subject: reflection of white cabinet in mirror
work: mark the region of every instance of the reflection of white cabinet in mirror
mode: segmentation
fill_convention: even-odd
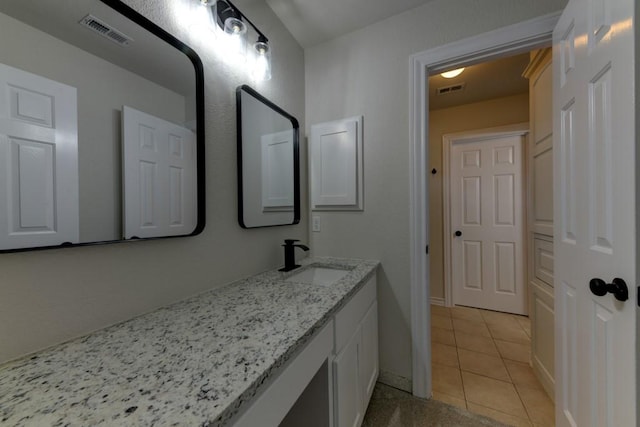
[[[190,234],[195,229],[197,218],[197,207],[195,186],[196,172],[196,144],[195,134],[188,129],[126,106],[123,106],[123,155],[124,175],[123,182],[124,204],[124,238],[129,239],[133,237],[139,238]]]
[[[293,167],[294,163],[293,158],[294,147],[293,146],[293,130],[287,130],[280,132],[272,133],[261,136],[262,156],[262,199],[263,211],[293,211],[294,203],[293,177],[294,175]]]
[[[79,242],[77,101],[75,88],[0,63],[0,184],[0,249],[7,249],[75,243]]]
[[[297,224],[300,218],[299,187],[298,123],[296,119],[249,87],[244,85],[237,88],[236,95],[238,125],[238,173],[239,183],[238,206],[239,214],[238,219],[242,228],[250,228]]]
[[[312,210],[363,210],[363,153],[362,130],[362,116],[351,118],[318,124],[311,126],[310,154],[312,205]]]

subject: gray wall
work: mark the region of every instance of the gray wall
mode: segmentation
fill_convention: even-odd
[[[282,263],[281,239],[289,238],[307,239],[306,217],[300,225],[243,231],[237,224],[236,169],[235,89],[239,84],[249,84],[299,119],[304,127],[304,52],[263,1],[241,0],[238,5],[268,36],[273,46],[273,80],[256,85],[250,81],[247,71],[224,63],[216,48],[215,41],[190,39],[188,24],[179,11],[192,0],[125,0],[128,4],[193,47],[204,62],[205,82],[207,217],[207,226],[202,234],[195,237],[21,253],[0,254],[0,363],[146,312],[186,297],[277,266]],[[303,162],[302,173],[303,202],[306,200],[306,169]],[[306,212],[306,202],[301,211]]]
[[[566,0],[456,0],[433,0],[420,7],[311,48],[305,50],[305,84],[307,135],[311,124],[364,114],[364,164],[365,212],[313,212],[321,217],[322,232],[311,234],[311,246],[314,254],[380,259],[382,264],[378,285],[380,338],[380,365],[383,378],[393,378],[397,385],[408,384],[411,374],[409,239],[409,58],[414,53],[562,9]]]

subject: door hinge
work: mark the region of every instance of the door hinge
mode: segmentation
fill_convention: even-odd
[[[429,254],[429,245],[426,245],[426,254]]]

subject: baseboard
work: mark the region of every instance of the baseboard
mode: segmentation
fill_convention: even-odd
[[[431,305],[444,306],[445,306],[445,300],[444,298],[436,297],[431,297],[430,299]]]
[[[407,392],[412,393],[412,383],[411,379],[403,377],[393,373],[386,371],[380,370],[378,380],[378,382]]]
[[[531,364],[535,375],[541,384],[543,388],[552,401],[555,403],[555,384],[554,379],[541,362],[534,356]]]

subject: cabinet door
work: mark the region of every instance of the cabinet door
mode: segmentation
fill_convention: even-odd
[[[361,388],[363,395],[363,412],[366,408],[374,388],[378,375],[378,344],[377,301],[372,304],[363,320],[361,326],[361,347],[359,353],[359,363]]]
[[[359,427],[363,419],[362,389],[360,379],[358,364],[361,335],[360,329],[358,329],[334,360],[334,369],[335,381],[334,408],[336,416],[336,427]]]
[[[363,184],[362,129],[362,116],[312,125],[311,130],[309,157],[310,173],[312,210],[363,210]]]

